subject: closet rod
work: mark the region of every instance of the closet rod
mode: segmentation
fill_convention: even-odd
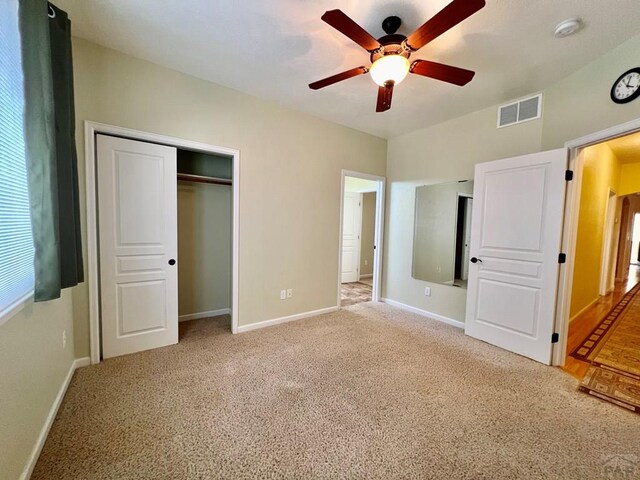
[[[213,177],[204,176],[191,174],[179,173],[178,172],[177,177],[178,180],[205,183],[223,185],[232,185],[232,180],[228,179]]]

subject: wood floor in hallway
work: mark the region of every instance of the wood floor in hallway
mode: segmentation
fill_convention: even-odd
[[[576,359],[570,355],[587,337],[608,313],[622,298],[631,289],[640,281],[640,266],[635,265],[631,265],[627,282],[623,281],[617,282],[613,291],[607,295],[601,297],[591,306],[574,319],[570,324],[569,329],[567,347],[567,355],[565,363],[564,370],[579,379],[583,378],[591,363]]]

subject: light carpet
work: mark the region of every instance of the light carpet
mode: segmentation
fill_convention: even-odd
[[[211,479],[215,478],[364,479],[426,478],[433,479],[593,479],[605,477],[612,458],[639,459],[640,417],[605,402],[596,402],[576,390],[576,381],[564,373],[465,336],[461,330],[382,304],[365,303],[322,316],[237,335],[228,333],[228,318],[182,323],[182,338],[178,345],[113,359],[76,371],[33,475],[32,479]]]

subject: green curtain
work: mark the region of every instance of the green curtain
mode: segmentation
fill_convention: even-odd
[[[25,136],[33,234],[35,253],[34,265],[35,275],[34,301],[45,301],[59,298],[61,289],[73,286],[83,281],[83,271],[80,232],[77,157],[75,146],[75,126],[70,26],[67,14],[44,0],[20,0],[19,6],[25,98]]]

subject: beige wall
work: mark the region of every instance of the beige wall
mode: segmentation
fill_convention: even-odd
[[[0,479],[17,479],[23,471],[51,407],[72,364],[74,357],[71,291],[66,289],[59,300],[36,304],[31,303],[0,327]],[[62,331],[67,333],[67,348],[62,347]]]
[[[640,34],[609,52],[595,61],[553,85],[544,92],[544,122],[542,140],[543,150],[561,147],[568,141],[621,124],[640,117],[640,100],[622,105],[613,103],[610,99],[611,86],[618,76],[627,70],[638,66],[638,51],[640,51]]]
[[[188,182],[178,182],[178,282],[179,316],[230,308],[231,304],[231,260],[232,188],[228,186]]]
[[[362,217],[361,240],[360,275],[361,276],[372,275],[373,271],[374,245],[375,221],[376,197],[376,192],[367,192],[362,195],[363,202]]]
[[[336,305],[341,169],[347,169],[384,176],[386,159],[386,141],[360,132],[281,107],[265,101],[78,39],[74,39],[74,68],[80,177],[84,179],[84,147],[83,120],[89,120],[232,148],[240,150],[240,297],[239,322],[243,325]],[[74,305],[77,355],[86,356],[89,348],[87,290],[83,287],[74,291]],[[294,297],[283,302],[279,298],[280,289],[293,288]],[[79,191],[85,192],[83,180]]]
[[[610,101],[609,92],[613,81],[624,71],[637,65],[637,52],[640,48],[639,35],[544,91],[544,110],[542,119],[500,129],[496,128],[497,106],[483,110],[389,140],[387,162],[387,183],[388,187],[383,275],[383,296],[424,310],[462,321],[465,315],[466,292],[458,288],[428,283],[411,278],[411,260],[415,191],[415,185],[473,178],[473,166],[477,163],[564,146],[567,141],[640,117],[640,100],[621,106]],[[424,297],[425,285],[431,285],[432,296]]]

